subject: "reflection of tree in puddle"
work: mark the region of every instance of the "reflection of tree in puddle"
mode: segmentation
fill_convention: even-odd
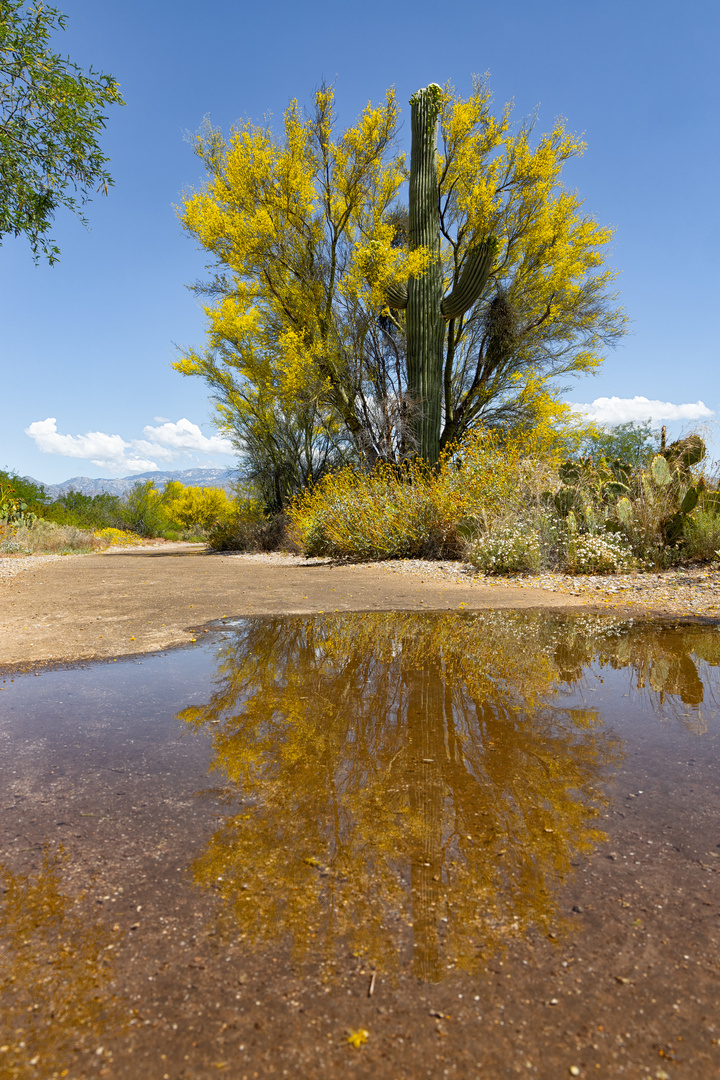
[[[350,947],[387,971],[401,962],[404,922],[413,927],[415,974],[436,981],[448,967],[471,968],[529,927],[559,925],[553,892],[578,853],[590,850],[603,837],[597,821],[605,776],[620,755],[619,743],[601,730],[595,712],[547,703],[562,676],[555,658],[563,624],[534,616],[491,613],[466,617],[394,614],[248,621],[221,654],[218,687],[210,703],[181,713],[194,726],[212,725],[216,769],[226,776],[225,798],[243,798],[243,812],[228,818],[193,866],[197,883],[217,888],[247,941],[258,943],[290,935],[297,956],[331,961],[339,948]]]
[[[634,673],[638,690],[648,692],[654,713],[662,718],[666,716],[678,720],[695,733],[704,732],[707,726],[701,706],[708,703],[716,710],[718,703],[713,679],[705,668],[720,665],[720,635],[715,628],[645,623],[614,623],[591,617],[567,622],[566,632],[555,651],[555,658],[563,681],[578,682],[587,666],[592,661],[617,669],[628,668]]]
[[[51,856],[46,849],[40,871],[33,875],[15,874],[1,865],[3,894],[0,898],[0,1078],[85,1076],[80,1054],[90,1050],[99,1064],[96,1048],[123,1029],[120,1006],[106,988],[112,976],[110,954],[116,935],[90,917],[80,901],[62,892],[63,854]]]

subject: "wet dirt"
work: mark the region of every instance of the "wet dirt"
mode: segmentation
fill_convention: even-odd
[[[0,1076],[109,1078],[402,1077],[717,1077],[720,1073],[717,988],[720,971],[718,630],[595,616],[491,611],[467,615],[409,612],[239,619],[186,650],[4,678],[0,692],[0,859],[7,865],[0,937]]]
[[[32,567],[0,584],[0,670],[79,659],[126,656],[193,642],[211,621],[237,615],[372,610],[454,610],[492,608],[568,608],[588,606],[584,599],[537,589],[518,590],[500,586],[489,587],[390,574],[383,566],[333,565],[296,559],[277,563],[209,553],[202,545],[177,543],[61,559]]]

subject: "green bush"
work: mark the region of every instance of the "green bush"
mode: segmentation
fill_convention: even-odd
[[[43,486],[19,476],[0,469],[0,489],[10,490],[14,497],[25,504],[28,512],[40,517],[48,503],[48,497]]]
[[[159,495],[152,480],[136,483],[122,501],[120,507],[121,527],[136,533],[142,537],[152,537],[163,536],[170,525]]]
[[[720,514],[699,510],[689,517],[685,527],[685,541],[683,553],[688,559],[711,560],[716,558],[717,552],[720,547]]]
[[[43,511],[42,516],[59,524],[74,525],[81,528],[101,529],[106,528],[122,528],[124,524],[122,511],[123,501],[120,497],[106,493],[91,496],[75,491],[69,491],[60,496]]]

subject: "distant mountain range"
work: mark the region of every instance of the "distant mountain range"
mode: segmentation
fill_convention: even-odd
[[[169,481],[178,481],[186,486],[205,487],[220,487],[230,493],[237,476],[236,470],[228,469],[209,469],[198,468],[174,472],[155,470],[120,478],[95,479],[82,476],[74,477],[59,484],[45,484],[30,477],[24,477],[29,481],[43,487],[52,500],[70,491],[74,491],[91,496],[105,493],[122,496],[138,482],[153,481],[158,490],[162,490]]]

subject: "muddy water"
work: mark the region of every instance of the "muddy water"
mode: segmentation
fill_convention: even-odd
[[[0,932],[0,1077],[312,1077],[660,1077],[719,1077],[720,851],[718,763],[720,633],[716,628],[627,623],[607,618],[490,612],[476,615],[395,613],[237,620],[193,650],[5,680],[0,691],[0,856],[5,866]]]

